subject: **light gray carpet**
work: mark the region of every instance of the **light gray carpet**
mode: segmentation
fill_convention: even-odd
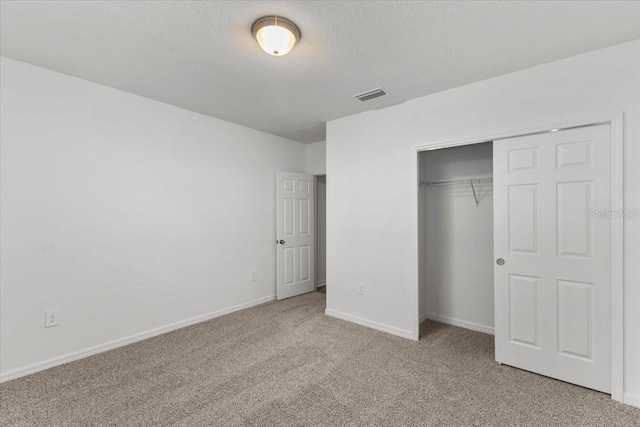
[[[284,301],[269,303],[3,384],[0,388],[0,425],[217,425],[224,426],[247,425],[358,425],[401,426],[424,425],[451,426],[455,425],[616,426],[640,426],[640,411],[611,401],[609,396],[495,363],[493,359],[493,336],[431,322],[423,323],[422,340],[418,343],[324,316],[325,294],[311,293]]]

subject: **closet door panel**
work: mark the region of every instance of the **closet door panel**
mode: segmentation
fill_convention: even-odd
[[[611,230],[610,221],[594,219],[594,213],[610,206],[610,129],[608,124],[494,141],[494,266],[496,361],[605,392],[611,391],[611,319],[610,246]]]

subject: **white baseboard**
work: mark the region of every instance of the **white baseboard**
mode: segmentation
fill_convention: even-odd
[[[442,323],[447,324],[480,332],[492,335],[494,335],[494,328],[492,327],[475,323],[457,319],[446,316],[430,313],[425,313],[420,316],[420,323],[427,319]]]
[[[0,373],[0,383],[22,377],[57,366],[137,342],[173,331],[179,329],[206,321],[237,311],[268,302],[276,299],[276,295],[272,295],[261,298],[224,309],[212,312],[143,332],[78,351],[62,356],[9,371]]]
[[[326,281],[320,281],[322,282],[318,282],[316,285],[317,288],[321,287],[326,286]]]
[[[409,339],[414,339],[412,331],[405,330],[384,324],[359,317],[329,309],[325,309],[325,314],[329,316],[354,323],[377,330]]]
[[[628,405],[633,406],[637,408],[640,408],[640,394],[624,393],[624,403]]]

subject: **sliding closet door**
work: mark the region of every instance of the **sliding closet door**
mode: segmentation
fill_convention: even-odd
[[[608,124],[551,133],[494,141],[494,252],[496,361],[604,392],[610,392],[611,354],[610,220],[599,217],[610,207],[610,130]]]

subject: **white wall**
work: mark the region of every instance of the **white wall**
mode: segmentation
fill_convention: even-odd
[[[326,176],[322,175],[317,177],[316,184],[316,271],[316,284],[324,284],[326,281]]]
[[[308,144],[306,145],[307,153],[307,173],[311,174],[318,175],[326,174],[326,141],[322,141],[316,143]]]
[[[306,150],[305,145],[2,57],[1,76],[1,371],[3,378],[28,371],[69,354],[210,313],[272,298],[275,293],[275,170],[305,172]],[[44,311],[53,308],[61,310],[61,326],[44,329]],[[250,271],[257,271],[257,282],[249,281]]]
[[[412,190],[414,162],[411,146],[422,144],[476,138],[507,133],[624,112],[624,157],[625,201],[627,209],[640,208],[640,52],[640,41],[634,41],[417,99],[385,109],[371,111],[329,122],[327,142],[327,173],[331,181],[331,190],[328,194],[327,229],[327,279],[331,286],[327,295],[327,312],[407,336],[413,336],[417,311],[413,301],[415,277],[418,268],[412,225],[416,195]],[[624,261],[625,321],[625,389],[629,400],[635,398],[640,405],[640,264],[640,220],[626,219],[625,224]],[[357,295],[357,281],[364,281],[367,287],[365,295]]]
[[[480,202],[477,206],[470,185],[432,186],[420,187],[421,207],[424,211],[421,221],[421,246],[424,272],[421,282],[421,318],[426,317],[486,332],[492,332],[494,323],[493,272],[493,196],[491,183],[475,184],[476,194]],[[471,177],[491,177],[493,166],[492,143],[485,143],[445,149],[433,150],[420,153],[420,179],[424,182]]]

